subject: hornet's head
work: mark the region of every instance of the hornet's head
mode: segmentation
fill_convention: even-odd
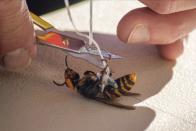
[[[71,68],[67,68],[65,71],[64,75],[65,79],[69,79],[73,82],[72,83],[74,87],[78,82],[80,78],[80,75],[72,69]]]
[[[65,83],[66,84],[68,88],[74,89],[80,78],[80,76],[77,72],[72,69],[68,67],[67,60],[67,55],[65,59],[66,68],[64,73]]]

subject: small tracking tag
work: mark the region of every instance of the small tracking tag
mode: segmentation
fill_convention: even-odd
[[[100,56],[100,54],[97,48],[95,48],[87,47],[87,41],[73,36],[68,35],[63,32],[56,29],[53,25],[42,19],[42,18],[31,12],[30,13],[34,23],[42,29],[43,29],[45,33],[43,35],[43,33],[41,34],[37,33],[37,38],[39,43],[43,45],[49,46],[55,48],[60,49],[75,57],[87,60],[90,63],[102,68],[101,64],[102,62],[101,60],[96,58],[95,56]],[[120,56],[112,53],[106,50],[101,49],[100,51],[103,56],[103,57],[108,58],[110,57],[112,59],[119,59],[124,58]]]
[[[41,44],[47,45],[49,46],[58,48],[63,50],[68,51],[79,53],[80,53],[81,48],[85,46],[85,45],[84,41],[74,38],[67,36],[62,35],[55,32],[48,32],[47,34],[41,35],[37,35],[37,37],[40,41]]]

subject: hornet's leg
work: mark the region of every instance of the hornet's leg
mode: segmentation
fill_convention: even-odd
[[[140,96],[140,94],[138,93],[126,92],[121,93],[125,96]]]

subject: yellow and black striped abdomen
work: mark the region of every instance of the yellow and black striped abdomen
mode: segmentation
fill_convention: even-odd
[[[134,73],[130,74],[129,74],[125,76],[121,77],[117,79],[116,78],[116,82],[118,86],[118,92],[122,95],[123,95],[130,91],[134,85],[136,81],[136,74]]]
[[[134,73],[130,74],[129,74],[121,77],[115,80],[116,85],[117,83],[117,88],[114,86],[106,86],[105,91],[106,96],[110,96],[108,97],[112,99],[118,97],[119,97],[123,95],[131,95],[131,93],[129,92],[132,88],[134,85],[136,81],[136,74]]]

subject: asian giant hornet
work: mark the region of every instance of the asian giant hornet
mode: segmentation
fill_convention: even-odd
[[[136,80],[136,74],[134,73],[123,76],[115,80],[114,81],[111,77],[108,82],[103,91],[101,91],[101,85],[104,73],[105,73],[107,67],[104,68],[99,74],[99,75],[92,71],[88,71],[84,72],[83,76],[84,77],[80,78],[80,75],[68,66],[67,59],[67,55],[65,59],[66,68],[64,74],[65,81],[61,84],[58,83],[54,81],[53,82],[55,85],[60,86],[66,85],[67,87],[75,90],[75,89],[83,96],[87,98],[95,100],[112,106],[126,109],[130,109],[132,110],[136,108],[134,106],[124,105],[115,101],[115,98],[117,98],[123,95],[126,96],[133,96],[138,95],[140,94],[136,93],[129,92],[135,84]]]

